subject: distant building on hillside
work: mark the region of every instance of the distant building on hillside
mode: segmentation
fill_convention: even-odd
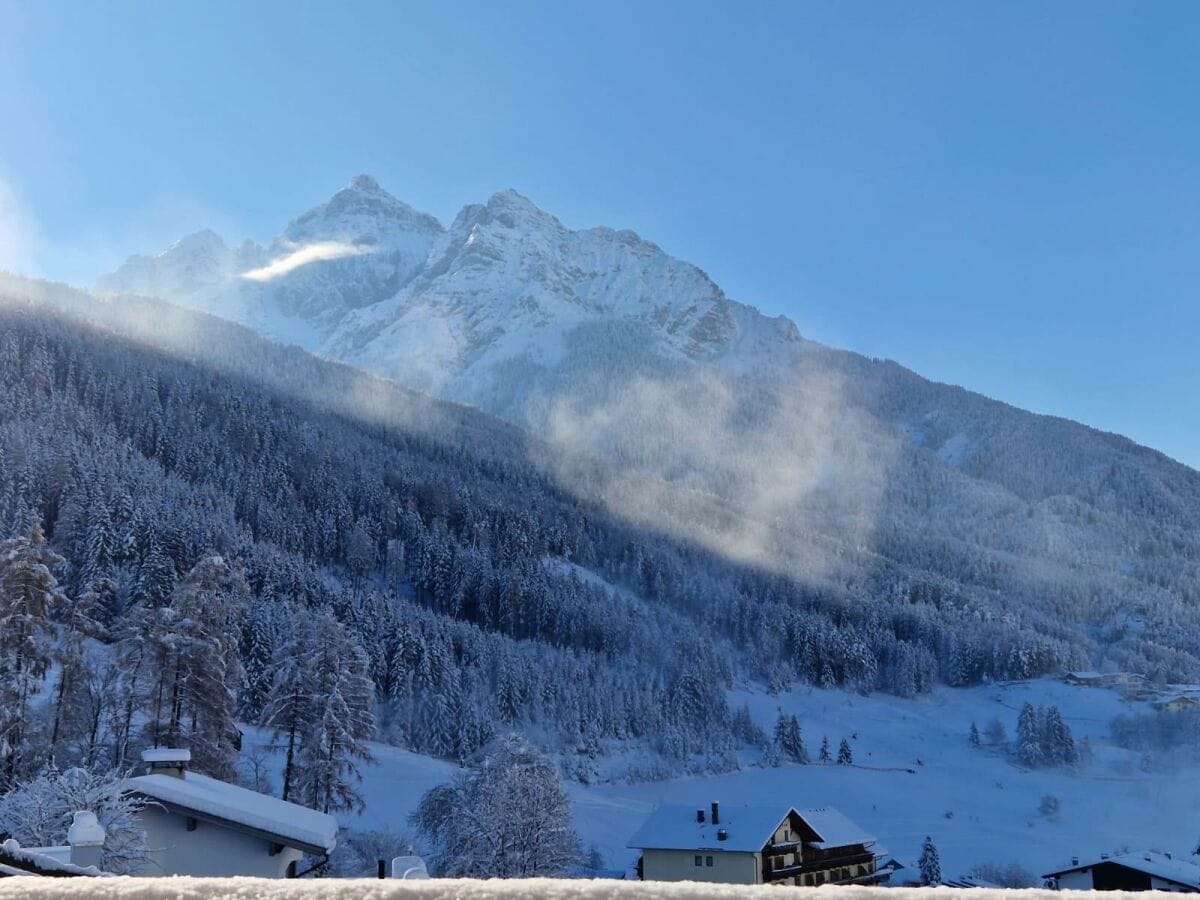
[[[126,790],[149,801],[137,814],[137,824],[145,830],[150,863],[143,875],[295,877],[298,861],[306,854],[326,858],[336,845],[337,823],[332,816],[187,770],[191,752],[177,749],[156,749],[143,752],[143,758],[149,765],[149,773],[127,779]]]
[[[1159,701],[1154,704],[1156,709],[1166,712],[1175,712],[1194,711],[1200,709],[1200,701],[1194,697],[1189,695],[1181,693]]]
[[[1067,684],[1090,686],[1101,686],[1104,682],[1104,677],[1100,672],[1085,671],[1080,672],[1068,672],[1062,677]]]
[[[833,808],[799,810],[782,805],[721,807],[714,802],[708,810],[682,806],[664,806],[655,811],[626,845],[642,852],[637,869],[642,880],[673,881],[699,881],[748,884],[770,883],[815,886],[826,884],[867,884],[887,881],[893,870],[879,868],[878,862],[883,852],[874,838]]]
[[[1140,853],[1104,854],[1080,863],[1079,858],[1074,858],[1069,867],[1044,875],[1060,890],[1137,891],[1200,892],[1200,866],[1187,859],[1156,851],[1148,851]]]

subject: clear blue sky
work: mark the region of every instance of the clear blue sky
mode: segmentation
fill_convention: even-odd
[[[513,186],[573,226],[630,227],[707,270],[734,298],[792,317],[809,337],[900,361],[928,376],[1128,435],[1200,466],[1200,245],[1200,3],[1007,2],[672,3],[668,2],[232,3],[0,2],[0,240],[0,262],[83,282],[132,252],[158,248],[189,230],[211,225],[230,239],[271,237],[290,218],[365,170],[410,204],[449,220],[461,205]]]

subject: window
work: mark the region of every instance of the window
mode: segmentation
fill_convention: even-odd
[[[702,864],[702,856],[697,854],[694,858],[694,865],[699,868]]]
[[[705,863],[706,867],[713,867],[714,863],[714,857],[710,855],[706,856]]]

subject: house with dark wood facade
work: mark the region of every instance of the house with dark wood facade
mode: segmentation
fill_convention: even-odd
[[[714,802],[708,809],[680,806],[663,806],[654,812],[627,844],[641,852],[637,871],[642,880],[689,881],[753,884],[769,883],[816,886],[824,884],[868,884],[886,881],[892,872],[877,867],[882,851],[874,838],[833,808],[798,809],[784,806],[721,806]]]
[[[1157,851],[1145,851],[1137,853],[1105,854],[1082,861],[1076,856],[1069,866],[1043,876],[1061,890],[1131,891],[1200,892],[1200,866],[1189,859]]]

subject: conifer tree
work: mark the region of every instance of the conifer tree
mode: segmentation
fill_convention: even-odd
[[[217,778],[231,779],[239,733],[235,725],[236,696],[244,676],[238,651],[242,615],[249,598],[249,588],[239,569],[230,567],[220,556],[202,558],[172,593],[169,606],[156,612],[154,629],[156,676],[151,735],[156,746],[184,746],[190,748],[196,769]]]
[[[1075,765],[1078,761],[1079,753],[1069,727],[1062,716],[1057,706],[1051,706],[1045,711],[1042,723],[1041,743],[1044,749],[1044,756],[1047,762],[1057,765]]]
[[[924,839],[922,850],[918,862],[922,886],[935,886],[941,884],[942,876],[940,865],[939,853],[930,836]]]
[[[1044,752],[1042,744],[1041,725],[1036,711],[1030,702],[1026,702],[1020,712],[1017,725],[1017,754],[1020,761],[1025,765],[1033,767],[1041,765],[1044,761]]]
[[[774,731],[774,744],[780,755],[799,763],[806,764],[810,761],[797,717],[780,712]]]
[[[847,739],[843,737],[840,742],[837,760],[838,765],[849,765],[853,763],[852,749]]]
[[[828,737],[823,735],[819,753],[819,761],[824,764],[831,763],[832,759]]]
[[[375,729],[372,709],[373,691],[368,674],[369,663],[366,654],[346,633],[331,611],[327,609],[314,615],[310,652],[299,662],[309,670],[309,709],[300,747],[300,767],[295,774],[296,795],[311,807],[326,812],[363,810],[364,804],[356,785],[362,780],[358,763],[372,761],[366,743]]]
[[[41,527],[34,524],[26,537],[11,539],[0,544],[0,793],[15,783],[26,757],[31,700],[53,660],[54,630],[50,620],[51,613],[67,603],[52,572],[62,568],[65,561],[47,547]]]
[[[981,746],[981,738],[980,733],[975,722],[973,720],[970,726],[968,742],[970,746],[977,748]]]

